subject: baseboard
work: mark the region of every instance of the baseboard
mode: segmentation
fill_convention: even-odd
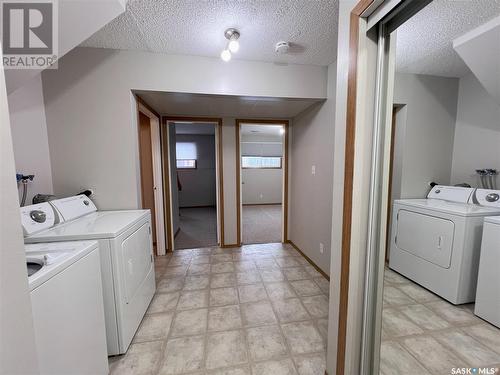
[[[310,264],[312,266],[324,277],[329,281],[330,281],[330,277],[320,268],[296,245],[290,240],[285,241],[288,243],[304,257]]]
[[[276,205],[282,205],[282,203],[251,203],[249,204],[242,204],[242,206],[259,206]]]
[[[181,228],[179,227],[175,233],[174,236],[174,240],[176,238],[179,233]]]
[[[226,244],[219,246],[222,248],[231,248],[240,247],[240,245],[236,244]]]

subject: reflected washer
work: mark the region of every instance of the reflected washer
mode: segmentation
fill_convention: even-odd
[[[389,267],[449,301],[454,304],[460,304],[474,302],[475,297],[483,221],[484,217],[500,215],[500,208],[486,207],[474,203],[475,189],[450,186],[435,186],[425,199],[413,199],[395,200],[393,208]]]
[[[39,370],[41,375],[66,375],[89,374],[104,375],[108,373],[108,366],[100,264],[97,241],[79,241],[77,242],[66,242],[34,244],[24,246],[27,260],[40,262],[43,266],[28,279],[31,301]]]
[[[98,211],[90,199],[81,195],[52,201],[48,203],[20,208],[25,234],[25,243],[89,240],[97,240],[99,245],[105,314],[108,355],[118,355],[126,352],[155,292],[155,282],[151,227],[151,216],[148,210]],[[32,218],[39,218],[43,214],[33,215],[34,209],[41,210],[48,219],[54,207],[56,215],[53,220],[60,223],[53,227],[44,223],[38,223],[44,229],[38,232],[32,225]]]

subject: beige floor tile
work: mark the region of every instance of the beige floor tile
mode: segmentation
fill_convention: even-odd
[[[231,305],[238,304],[238,294],[236,288],[230,287],[226,288],[210,289],[210,306],[216,306]]]
[[[386,332],[388,336],[393,337],[397,337],[423,333],[423,330],[404,315],[397,310],[391,309],[385,309],[382,315],[382,327]]]
[[[239,272],[236,274],[237,282],[238,285],[242,285],[259,283],[261,282],[261,278],[259,273],[255,270],[253,271]]]
[[[411,305],[400,308],[400,311],[413,322],[421,328],[427,330],[435,330],[444,329],[450,327],[450,324],[424,305]]]
[[[166,270],[164,274],[165,276],[170,277],[179,276],[183,276],[186,274],[187,266],[183,265],[179,265],[181,266],[167,266]]]
[[[393,306],[399,306],[403,305],[416,304],[417,302],[412,299],[396,287],[388,286],[384,286],[383,298],[386,303]]]
[[[255,263],[258,269],[263,270],[277,270],[280,268],[277,262],[272,258],[268,258],[266,259],[257,259],[256,258]]]
[[[151,315],[146,315],[143,319],[137,332],[133,340],[134,343],[141,342],[159,340],[167,338],[170,328],[172,321],[173,316],[173,312],[168,312],[166,313],[162,313]]]
[[[219,274],[212,274],[211,276],[210,283],[210,287],[213,288],[229,287],[237,285],[236,284],[236,275],[233,273],[221,273]]]
[[[459,357],[464,359],[470,366],[477,367],[486,366],[494,363],[498,363],[500,358],[499,355],[480,343],[472,337],[467,335],[463,331],[455,330],[457,331],[444,332],[440,333],[435,336],[437,340],[446,345],[456,353],[457,353]]]
[[[209,275],[195,275],[193,276],[186,276],[185,281],[184,290],[200,290],[208,288],[210,280],[210,279]]]
[[[296,365],[299,375],[324,375],[326,368],[326,357],[324,353],[320,354],[306,355],[294,357],[294,361]]]
[[[292,281],[307,279],[311,278],[311,276],[307,273],[303,267],[299,266],[300,267],[286,268],[283,271],[287,280]]]
[[[129,345],[130,346],[126,354],[119,356],[110,358],[109,371],[111,375],[153,375],[159,367],[163,349],[163,341],[151,341],[142,343]]]
[[[385,375],[431,375],[416,359],[399,344],[394,342],[387,342],[381,344],[381,357],[380,366],[381,372]],[[441,375],[439,374],[431,374],[434,375]]]
[[[476,325],[462,328],[462,332],[463,331],[470,336],[474,337],[478,341],[489,348],[500,354],[500,329],[488,323],[484,323]],[[500,356],[498,361],[500,363]]]
[[[212,333],[208,335],[207,339],[206,368],[210,370],[218,368],[240,365],[245,363],[248,361],[244,335],[242,331],[237,330],[235,331],[231,331]]]
[[[244,261],[246,260],[242,260],[240,261],[236,261],[234,262],[234,266],[237,272],[255,271],[258,269],[257,268],[254,262],[250,260]]]
[[[317,295],[315,296],[302,297],[301,300],[306,309],[313,318],[324,318],[328,317],[329,306],[329,302],[327,298],[323,295]]]
[[[211,271],[209,271],[213,274],[220,273],[226,273],[235,272],[234,264],[231,262],[224,262],[222,263],[217,263],[211,264]]]
[[[314,278],[314,280],[318,286],[319,286],[323,293],[325,293],[328,297],[330,289],[330,285],[329,281],[322,276],[323,277],[320,277]]]
[[[279,270],[261,270],[260,273],[261,277],[264,282],[274,282],[283,281],[284,277],[283,273]]]
[[[327,342],[328,332],[328,319],[318,319],[316,322],[318,330],[321,335],[325,341],[326,342]]]
[[[165,350],[163,363],[159,373],[160,375],[179,374],[203,369],[203,366],[205,340],[205,336],[192,336],[194,337],[189,337],[173,339],[168,341]]]
[[[455,355],[431,336],[419,336],[417,337],[409,338],[402,340],[403,347],[411,354],[428,370],[433,374],[451,374],[452,368],[465,367],[466,363]]]
[[[250,285],[243,285],[238,287],[238,290],[240,303],[246,303],[269,299],[263,284],[252,284]]]
[[[240,305],[241,309],[242,319],[244,326],[256,326],[268,324],[272,324],[277,323],[277,320],[271,305],[268,301],[262,301],[256,302],[248,303]]]
[[[469,324],[477,322],[478,323],[483,322],[475,316],[468,310],[464,308],[459,306],[455,306],[443,300],[439,301],[426,304],[427,308],[428,307],[450,323],[454,325],[459,324]]]
[[[283,257],[279,258],[276,258],[275,260],[278,265],[282,268],[296,267],[300,266],[300,262],[299,264],[295,258],[296,257]]]
[[[264,283],[268,295],[271,300],[276,299],[282,299],[295,297],[297,296],[290,284],[286,282],[278,282],[274,283]]]
[[[293,355],[320,352],[325,351],[325,345],[323,339],[311,321],[305,321],[307,322],[302,322],[283,324],[282,329],[283,333]]]
[[[240,309],[239,305],[230,305],[232,306],[215,307],[209,308],[208,323],[208,331],[214,331],[231,330],[241,328],[242,324]]]
[[[187,274],[190,275],[202,275],[209,274],[210,272],[210,264],[191,264],[188,269]]]
[[[295,369],[291,360],[289,359],[280,360],[268,361],[255,364],[252,367],[253,371],[253,375],[296,375],[297,373]]]
[[[197,255],[192,258],[192,264],[203,264],[210,263],[210,256],[208,255]]]
[[[179,292],[175,292],[171,293],[156,293],[147,311],[147,314],[150,314],[175,310],[180,295]]]
[[[247,366],[241,366],[243,367],[239,367],[227,369],[221,369],[210,371],[206,374],[211,375],[251,375],[250,368]]]
[[[318,277],[322,277],[322,274],[314,267],[309,264],[305,264],[304,267],[306,271],[307,272],[314,278]]]
[[[276,313],[280,322],[288,322],[304,320],[310,319],[310,317],[298,298],[291,298],[293,299],[277,300],[272,301],[273,306]]]
[[[215,255],[211,255],[211,263],[216,263],[231,262],[233,258],[232,254],[213,254]]]
[[[412,283],[408,283],[406,284],[398,285],[397,288],[414,300],[419,303],[423,303],[437,301],[441,300],[441,298],[424,288],[416,284]]]
[[[157,287],[157,293],[166,293],[178,291],[184,288],[184,277],[177,277],[175,278],[164,278],[159,281]]]
[[[306,296],[317,295],[322,293],[321,290],[313,280],[307,279],[309,280],[300,280],[291,282],[291,284],[294,289],[297,293],[298,295],[302,296]]]
[[[396,284],[402,284],[410,282],[411,281],[398,273],[388,268],[386,268],[384,274],[384,280],[389,283]]]
[[[179,301],[177,305],[177,310],[185,310],[199,308],[208,307],[208,290],[198,290],[196,291],[182,292],[180,296]]]
[[[178,312],[175,317],[172,325],[172,329],[171,336],[174,337],[192,335],[202,334],[206,332],[207,326],[207,321],[208,309],[204,308],[204,309],[191,310],[183,311]]]
[[[287,350],[285,343],[278,326],[261,326],[263,327],[250,328],[246,329],[246,336],[249,349],[250,358],[255,361],[265,360],[282,357],[287,354]]]

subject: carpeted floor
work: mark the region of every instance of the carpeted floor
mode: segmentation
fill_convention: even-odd
[[[279,205],[244,205],[242,211],[242,242],[245,244],[282,242],[282,206],[278,204]]]
[[[204,207],[200,208],[180,208],[180,229],[175,238],[175,249],[188,249],[217,246],[217,216],[215,207]]]

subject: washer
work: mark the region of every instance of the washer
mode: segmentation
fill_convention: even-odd
[[[500,328],[500,280],[498,276],[500,265],[500,217],[486,217],[484,221],[481,250],[476,296],[475,314]],[[485,196],[489,200],[488,204],[500,206],[500,191],[489,191]]]
[[[84,195],[51,201],[49,205],[34,205],[21,208],[21,214],[26,237],[25,243],[85,240],[98,240],[101,264],[108,355],[118,355],[126,352],[155,292],[155,281],[153,252],[152,247],[151,219],[150,210],[98,211],[92,201]],[[44,230],[33,232],[33,218],[44,216],[48,219],[54,215],[53,222],[59,222],[54,226],[46,224]]]
[[[500,208],[484,207],[473,202],[475,189],[449,186],[435,186],[425,199],[417,199],[395,200],[393,210],[389,267],[454,304],[460,304],[474,302],[475,297],[483,221],[484,217],[500,215]]]
[[[38,361],[40,374],[44,375],[97,374],[101,375],[108,374],[108,365],[99,253],[97,241],[81,241],[25,245],[28,270],[31,275],[28,277]]]

